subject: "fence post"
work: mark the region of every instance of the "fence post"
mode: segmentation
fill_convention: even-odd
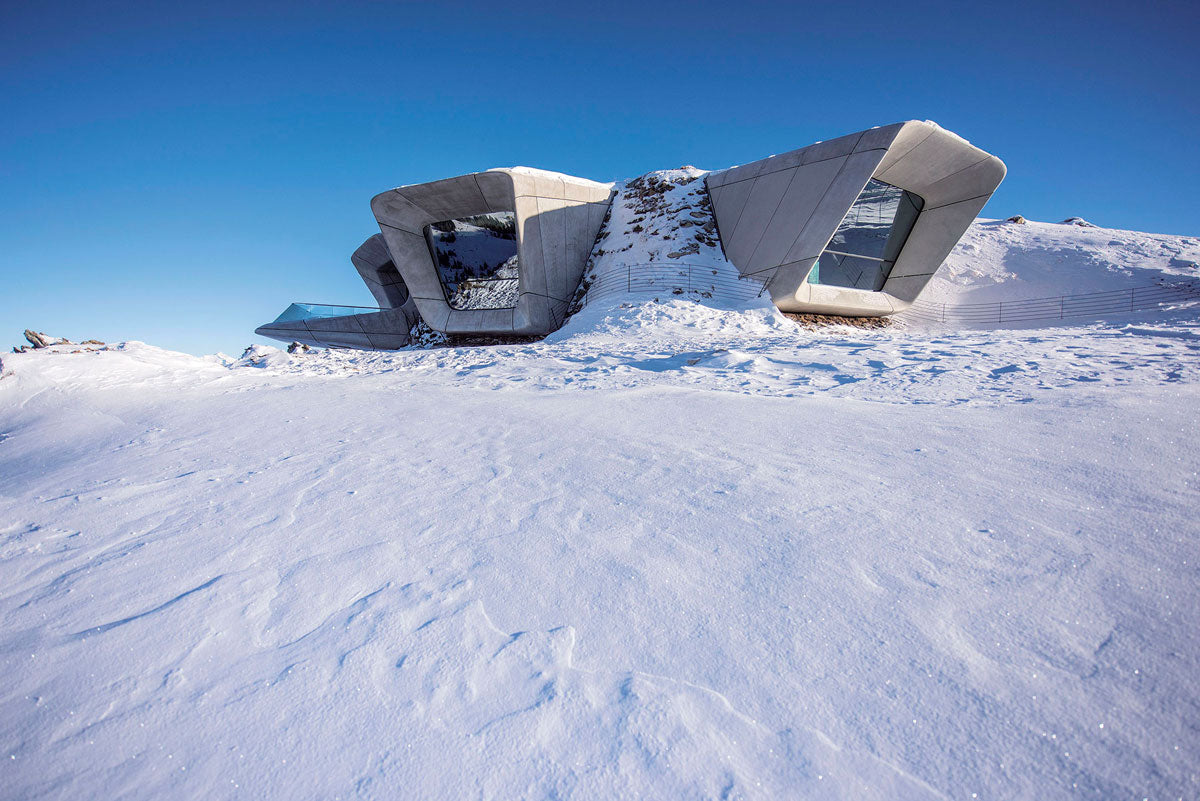
[[[999,309],[998,323],[1002,323],[1003,319],[1003,302],[998,303]]]

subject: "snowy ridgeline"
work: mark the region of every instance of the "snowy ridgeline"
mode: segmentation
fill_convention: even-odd
[[[252,349],[241,358],[182,356],[139,343],[52,346],[0,358],[0,798],[249,798],[1194,798],[1200,793],[1199,485],[1200,323],[1191,307],[1039,329],[957,331],[903,323],[884,330],[799,329],[764,301],[644,296],[588,305],[545,342],[381,353]],[[947,298],[1031,297],[1195,273],[1199,241],[1055,224],[977,223],[932,289]],[[680,244],[659,236],[635,257],[658,263]],[[713,248],[689,233],[697,262],[722,271]],[[684,182],[666,191],[673,209],[691,202]]]

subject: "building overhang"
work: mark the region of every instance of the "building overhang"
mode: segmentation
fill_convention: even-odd
[[[551,172],[519,167],[482,172],[389,190],[372,198],[371,207],[395,263],[422,318],[432,328],[452,335],[535,335],[549,333],[562,325],[614,192],[611,185]],[[519,285],[516,306],[500,309],[464,309],[451,307],[426,236],[427,227],[437,222],[511,211],[515,216]]]
[[[911,121],[860,132],[711,174],[706,179],[724,252],[741,274],[763,282],[777,306],[784,311],[879,317],[906,309],[929,281],[1003,179],[1007,168],[998,158],[930,122]],[[924,204],[879,292],[809,282],[809,276],[850,208],[871,179],[919,195]]]

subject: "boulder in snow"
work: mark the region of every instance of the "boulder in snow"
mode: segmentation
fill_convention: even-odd
[[[61,338],[51,337],[43,333],[37,332],[27,328],[24,332],[25,339],[36,349],[48,347],[53,345],[70,344],[69,340],[65,338]]]

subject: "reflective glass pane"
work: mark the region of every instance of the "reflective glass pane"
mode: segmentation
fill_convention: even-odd
[[[809,283],[838,286],[877,291],[886,279],[886,272],[891,265],[883,261],[861,257],[844,255],[825,251],[809,276]]]
[[[872,179],[867,184],[847,213],[808,278],[809,283],[839,286],[876,291],[881,289],[915,222],[923,203],[920,197],[900,188]]]
[[[519,287],[519,270],[515,223],[515,215],[511,212],[498,212],[439,222],[427,226],[425,231],[449,305],[457,309],[479,309],[512,308],[517,304]]]

